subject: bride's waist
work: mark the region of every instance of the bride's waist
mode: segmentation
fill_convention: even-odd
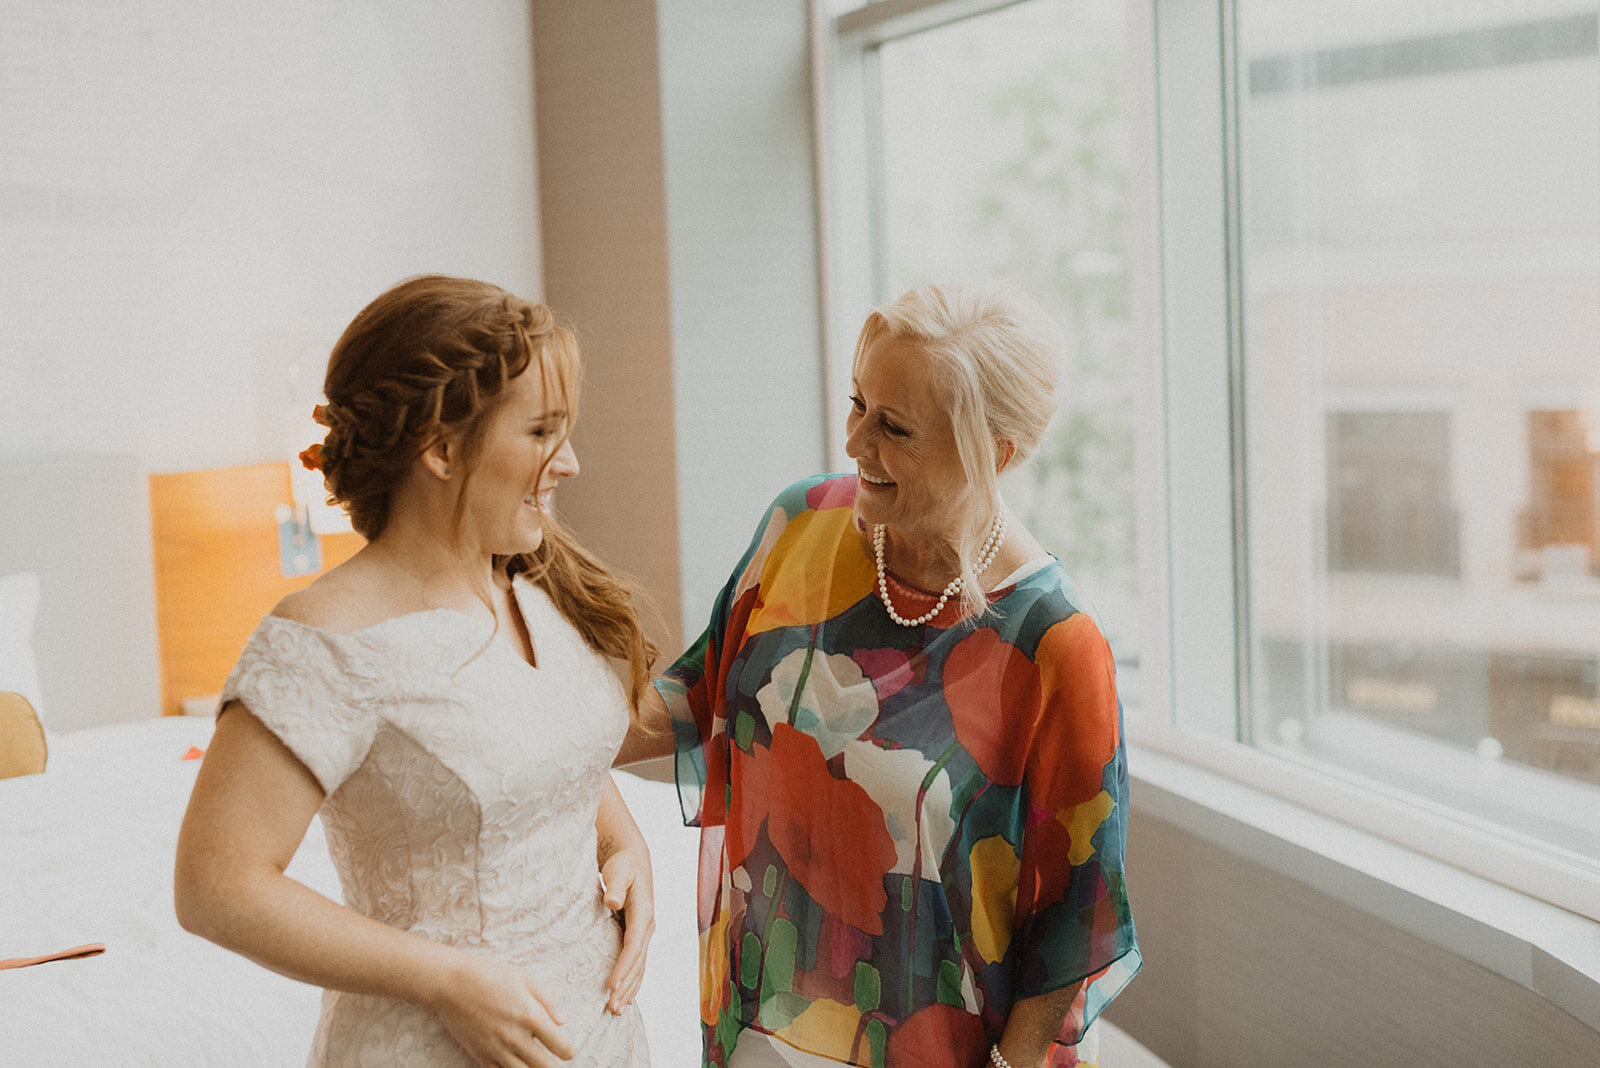
[[[440,908],[416,907],[397,910],[361,910],[383,923],[415,932],[445,944],[497,948],[523,945],[532,949],[545,945],[569,946],[606,940],[616,925],[597,891],[592,895],[560,898],[507,906],[479,899],[457,899]]]

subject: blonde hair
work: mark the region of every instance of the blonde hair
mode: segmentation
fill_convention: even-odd
[[[869,347],[884,336],[915,344],[926,355],[933,382],[950,417],[961,465],[976,501],[973,515],[960,531],[957,547],[963,581],[962,603],[973,618],[986,608],[985,593],[972,569],[976,555],[1002,505],[997,480],[997,442],[1010,442],[1015,450],[1007,464],[1022,463],[1036,451],[1058,406],[1057,387],[1064,342],[1061,330],[1030,296],[1005,283],[981,284],[932,284],[913,289],[868,314],[857,341],[853,362],[856,370]]]
[[[460,524],[474,465],[508,382],[536,367],[553,408],[567,412],[563,438],[548,451],[546,465],[569,436],[576,417],[580,374],[578,346],[571,331],[557,323],[551,311],[485,282],[441,275],[424,275],[404,280],[376,298],[354,318],[334,347],[325,376],[323,419],[329,429],[319,455],[329,499],[346,509],[356,530],[370,541],[388,524],[394,491],[415,460],[448,430],[460,435],[462,479],[453,520]],[[546,591],[555,605],[596,651],[629,664],[630,699],[636,711],[659,651],[644,634],[631,588],[582,547],[553,517],[547,517],[541,545],[533,552],[494,560],[508,577],[522,573]]]

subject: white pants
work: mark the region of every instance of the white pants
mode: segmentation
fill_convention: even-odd
[[[727,1064],[727,1068],[834,1068],[843,1063],[801,1051],[762,1032],[746,1029],[741,1034],[734,1052]]]
[[[843,1063],[801,1051],[762,1032],[747,1030],[742,1032],[734,1053],[728,1062],[727,1068],[834,1068]],[[1098,1020],[1089,1027],[1076,1049],[1080,1068],[1094,1068],[1098,1065],[1100,1026]]]

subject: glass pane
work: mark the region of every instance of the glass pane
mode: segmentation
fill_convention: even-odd
[[[1067,331],[1064,406],[1032,463],[1002,481],[1006,499],[1045,546],[1058,555],[1086,593],[1119,661],[1119,685],[1130,717],[1137,711],[1138,617],[1136,609],[1129,272],[1126,236],[1128,153],[1123,5],[1033,0],[886,43],[879,51],[881,185],[879,300],[928,282],[1009,279],[1038,298]]]
[[[1288,0],[1241,0],[1239,82],[1246,320],[1246,372],[1255,742],[1307,754],[1600,857],[1600,709],[1596,691],[1600,641],[1600,73],[1596,3],[1360,1],[1323,8]]]

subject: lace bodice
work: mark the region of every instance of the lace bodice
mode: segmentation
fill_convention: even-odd
[[[562,1008],[582,1065],[646,1065],[644,1033],[634,1009],[617,1018],[605,1012],[605,984],[620,944],[619,930],[602,903],[596,867],[595,818],[602,788],[627,726],[626,698],[619,681],[539,588],[518,577],[513,590],[537,650],[537,668],[491,637],[491,622],[443,608],[396,617],[344,636],[271,615],[252,634],[224,689],[223,700],[239,699],[308,767],[327,793],[321,814],[347,905],[384,923],[525,966]],[[427,1010],[386,999],[328,991],[310,1063],[319,1065],[471,1063]]]

